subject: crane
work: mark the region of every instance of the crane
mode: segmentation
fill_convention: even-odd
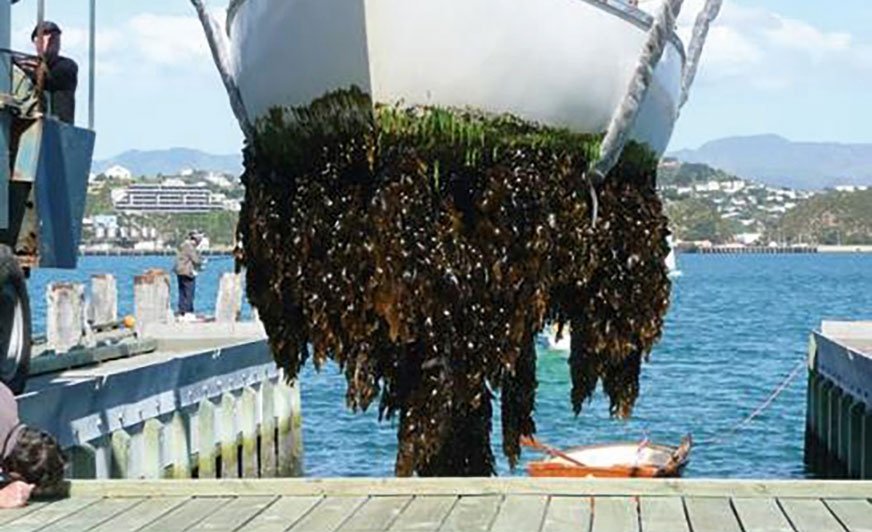
[[[94,126],[95,0],[90,0],[90,72],[89,123],[87,128],[65,123],[43,112],[40,104],[34,109],[24,106],[13,89],[14,58],[29,57],[39,63],[44,57],[11,50],[11,17],[13,4],[26,4],[30,0],[0,0],[0,379],[16,393],[23,392],[28,374],[32,340],[30,306],[26,283],[32,269],[38,267],[73,269],[77,266],[78,250],[95,138]],[[45,18],[45,0],[36,0],[38,29]],[[41,82],[34,88],[37,101],[42,101]]]

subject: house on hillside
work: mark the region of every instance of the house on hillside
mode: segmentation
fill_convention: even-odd
[[[134,177],[131,171],[124,167],[119,165],[114,165],[103,172],[103,176],[104,175],[109,178],[119,180],[130,180]]]

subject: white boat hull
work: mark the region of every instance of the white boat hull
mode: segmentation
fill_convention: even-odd
[[[529,121],[584,133],[602,133],[626,91],[646,37],[646,14],[613,2],[589,0],[236,0],[231,8],[228,28],[234,72],[248,114],[261,118],[274,106],[302,106],[332,91],[356,86],[370,94],[374,103],[469,108],[491,113],[509,113]],[[675,118],[684,58],[680,42],[675,37],[666,48],[632,135],[661,154],[668,144]]]

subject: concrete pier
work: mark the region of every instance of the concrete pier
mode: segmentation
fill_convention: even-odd
[[[225,274],[219,296],[220,320],[176,323],[170,309],[170,276],[161,270],[151,270],[134,279],[137,331],[119,327],[117,320],[117,285],[113,275],[93,276],[90,304],[86,310],[84,284],[54,283],[47,290],[47,342],[35,344],[26,391],[18,398],[21,421],[54,434],[70,457],[68,477],[79,479],[154,479],[292,477],[302,475],[302,451],[300,397],[298,386],[288,384],[271,357],[262,323],[258,321],[238,322],[242,295],[241,276]]]
[[[71,458],[69,478],[150,478],[243,478],[300,476],[302,472],[302,450],[299,388],[286,383],[273,361],[260,323],[208,324],[152,324],[149,338],[141,338],[138,342],[151,341],[152,352],[120,358],[95,365],[36,376],[29,380],[27,390],[18,400],[22,421],[55,434]]]
[[[805,448],[805,462],[810,470],[824,478],[872,479],[872,322],[823,322],[821,330],[813,334],[810,343]]]

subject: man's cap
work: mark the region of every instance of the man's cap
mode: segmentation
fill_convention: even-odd
[[[37,24],[32,33],[31,38],[32,40],[36,39],[41,27],[43,34],[56,34],[60,35],[62,32],[60,27],[55,23],[51,21],[45,20],[41,24]]]

